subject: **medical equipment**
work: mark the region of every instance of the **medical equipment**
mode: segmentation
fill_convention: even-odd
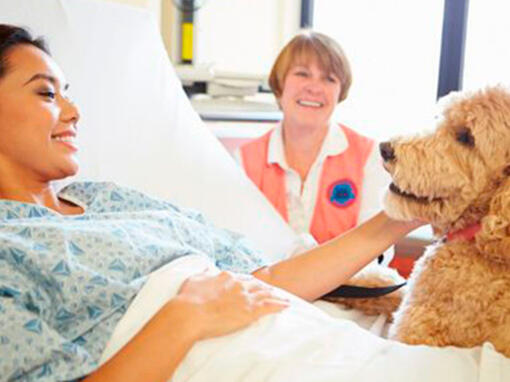
[[[235,97],[240,97],[254,95],[260,91],[270,92],[267,82],[267,76],[260,74],[237,72],[219,70],[212,64],[199,64],[197,65],[180,65],[176,66],[176,71],[189,95],[200,93],[205,93],[214,97],[228,96]]]
[[[181,54],[180,61],[184,64],[190,64],[193,62],[194,36],[194,12],[200,8],[204,4],[206,0],[173,0],[174,5],[181,11],[180,20],[181,26],[180,30]]]
[[[201,64],[197,65],[176,65],[176,71],[194,108],[204,120],[228,121],[232,120],[241,121],[271,121],[275,122],[281,120],[282,115],[272,94],[267,83],[267,76],[260,74],[226,71],[219,70],[212,64]]]

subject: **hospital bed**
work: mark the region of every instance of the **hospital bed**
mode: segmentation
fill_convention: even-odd
[[[271,260],[283,258],[294,249],[297,238],[263,197],[248,180],[193,110],[181,87],[164,49],[155,21],[149,13],[139,9],[108,2],[91,0],[0,0],[0,22],[25,26],[48,39],[53,56],[63,69],[71,86],[71,96],[81,109],[79,132],[81,168],[79,178],[114,181],[201,211],[219,226],[243,233]],[[176,372],[174,381],[376,381],[472,381],[489,382],[510,381],[510,361],[497,353],[489,343],[474,349],[438,348],[404,345],[377,337],[348,321],[333,318],[306,302],[290,296],[293,305],[282,314],[266,317],[243,331],[196,344]],[[210,265],[205,257],[195,256],[171,263],[155,274],[132,304],[110,340],[104,359],[114,354],[143,324],[165,300],[175,294],[184,279]]]

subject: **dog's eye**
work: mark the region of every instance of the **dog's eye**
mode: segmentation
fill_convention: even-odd
[[[475,143],[475,140],[469,128],[467,128],[463,127],[463,128],[458,129],[456,133],[456,140],[460,143],[466,146],[473,147],[474,147]]]

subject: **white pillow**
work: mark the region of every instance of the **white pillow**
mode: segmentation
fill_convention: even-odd
[[[167,56],[155,21],[149,13],[140,9],[114,3],[83,0],[17,0],[0,2],[0,22],[28,27],[34,34],[46,36],[52,55],[63,69],[71,86],[70,94],[80,108],[82,116],[79,128],[81,166],[80,177],[118,182],[202,211],[209,218],[218,225],[245,234],[271,259],[280,258],[291,251],[296,237],[263,196],[249,181],[193,110],[181,87]]]

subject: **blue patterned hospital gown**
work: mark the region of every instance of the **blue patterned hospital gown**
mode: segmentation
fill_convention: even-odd
[[[82,182],[72,184],[61,191],[59,196],[85,208],[85,214],[77,216],[63,216],[45,207],[0,199],[0,380],[45,381],[73,380],[94,370],[108,339],[131,301],[143,285],[149,273],[179,257],[202,252],[211,257],[221,269],[249,273],[266,264],[261,257],[251,249],[240,235],[213,227],[199,213],[181,209],[168,202],[152,198],[136,191],[119,187],[111,183]]]

